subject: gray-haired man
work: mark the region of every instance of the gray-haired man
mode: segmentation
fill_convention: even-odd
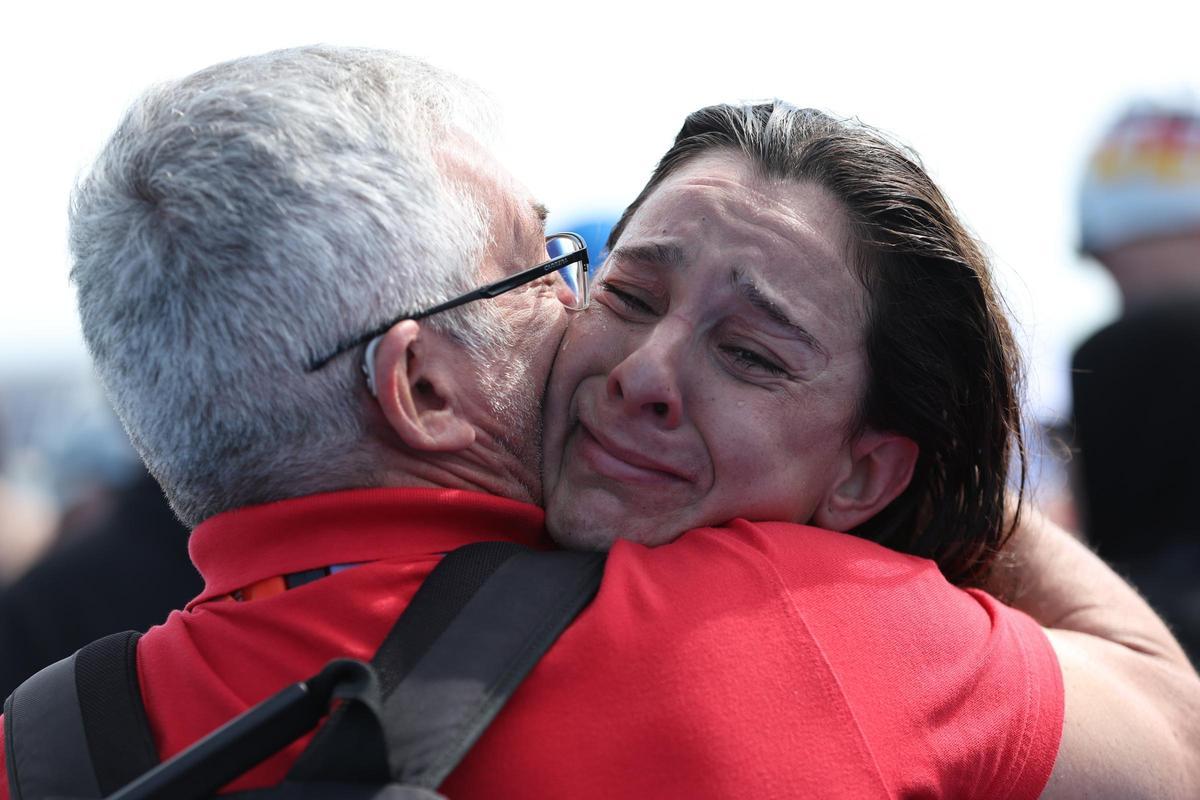
[[[417,61],[379,51],[314,46],[229,62],[149,92],[131,110],[76,193],[72,207],[71,245],[83,327],[97,372],[140,453],[182,519],[195,529],[190,548],[206,582],[206,591],[138,644],[138,666],[149,719],[162,757],[172,754],[268,694],[335,656],[369,657],[438,554],[467,541],[506,538],[541,543],[540,406],[544,383],[574,297],[553,270],[489,301],[394,325],[387,323],[548,260],[545,211],[488,153],[489,106],[473,87]],[[382,325],[384,332],[372,345],[373,395],[363,379],[363,347],[345,344]],[[247,777],[248,785],[276,782],[293,751]],[[318,575],[332,575],[269,603],[260,598]],[[271,619],[245,625],[246,614],[274,608]],[[345,584],[384,580],[366,593]],[[373,487],[411,487],[402,498]],[[300,507],[274,501],[308,497]],[[417,582],[395,581],[397,568]]]

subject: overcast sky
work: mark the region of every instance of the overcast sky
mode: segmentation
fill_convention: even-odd
[[[593,3],[466,3],[263,2],[211,0],[203,3],[26,3],[6,12],[0,59],[4,121],[0,131],[4,259],[0,274],[0,372],[38,365],[82,365],[65,249],[65,211],[69,190],[132,99],[150,83],[180,76],[221,60],[282,47],[318,42],[386,47],[427,59],[482,83],[506,111],[506,157],[515,172],[562,218],[589,208],[616,209],[632,198],[689,110],[724,100],[776,97],[862,119],[914,145],[972,229],[986,242],[994,256],[1031,360],[1031,408],[1043,416],[1067,408],[1066,360],[1072,344],[1117,311],[1115,292],[1103,273],[1074,256],[1074,193],[1087,148],[1124,100],[1139,91],[1176,93],[1200,87],[1200,2],[1141,2],[1120,6],[1096,3],[820,3]]]

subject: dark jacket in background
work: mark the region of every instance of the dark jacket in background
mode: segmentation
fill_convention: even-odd
[[[190,562],[187,551],[187,529],[174,517],[157,483],[147,474],[119,492],[112,512],[92,530],[64,541],[15,583],[0,592],[0,698],[6,697],[18,684],[38,669],[73,653],[78,648],[103,635],[130,629],[142,631],[163,621],[171,610],[181,608],[203,588],[201,578]]]
[[[1086,533],[1101,555],[1131,580],[1169,624],[1194,661],[1200,656],[1200,297],[1182,298],[1137,310],[1096,333],[1078,349],[1073,360],[1075,440],[1078,451],[1080,508]]]

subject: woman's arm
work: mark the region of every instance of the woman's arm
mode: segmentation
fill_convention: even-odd
[[[1004,566],[998,568],[989,590],[1044,625],[1062,669],[1066,696],[1064,731],[1057,760],[1044,797],[1200,798],[1200,678],[1163,622],[1135,591],[1082,543],[1035,511],[1026,511],[1006,549]]]

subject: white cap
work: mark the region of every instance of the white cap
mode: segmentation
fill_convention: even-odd
[[[1141,104],[1132,108],[1120,118],[1099,143],[1088,164],[1080,194],[1080,246],[1086,252],[1100,252],[1144,238],[1200,228],[1200,109],[1195,104],[1170,106]]]

